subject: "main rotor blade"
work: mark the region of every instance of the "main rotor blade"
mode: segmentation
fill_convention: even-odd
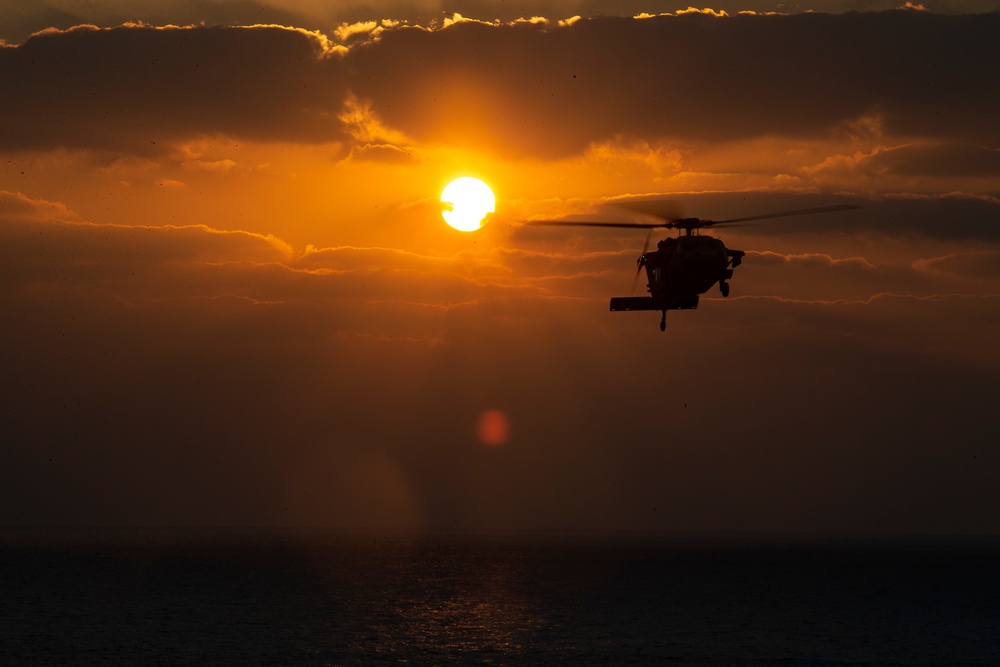
[[[718,221],[704,221],[713,225],[726,224],[767,219],[785,217],[833,212],[858,209],[862,206],[847,204],[822,207],[784,211],[731,219]]]
[[[527,220],[525,224],[537,226],[583,226],[613,228],[637,228],[646,229],[665,228],[670,226],[670,222],[653,223],[617,222],[591,221],[542,220]]]
[[[861,206],[849,204],[783,211],[723,220],[705,220],[697,218],[687,218],[667,217],[670,212],[665,209],[654,210],[655,206],[661,205],[676,206],[671,200],[639,200],[641,201],[615,203],[615,205],[662,218],[662,222],[587,221],[577,220],[528,220],[525,224],[543,226],[569,226],[653,229],[659,228],[674,229],[695,229],[753,221],[860,209]]]

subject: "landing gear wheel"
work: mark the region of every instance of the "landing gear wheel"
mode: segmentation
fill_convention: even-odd
[[[720,290],[724,298],[729,296],[730,290],[730,285],[725,281],[720,281]]]
[[[666,330],[665,329],[666,325],[665,319],[666,315],[666,310],[662,311],[662,315],[660,324],[660,328],[661,332]]]

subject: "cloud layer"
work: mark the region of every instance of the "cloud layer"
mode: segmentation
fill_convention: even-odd
[[[428,256],[393,249],[341,247],[298,251],[272,237],[195,225],[153,228],[89,223],[60,205],[5,192],[2,197],[2,306],[11,325],[3,329],[3,522],[18,524],[283,524],[404,529],[619,528],[996,530],[995,455],[982,435],[996,385],[997,273],[981,270],[992,254],[928,254],[910,267],[862,255],[749,251],[728,302],[711,296],[693,313],[671,313],[669,339],[655,331],[655,316],[606,313],[606,297],[625,289],[634,253],[582,249],[574,238],[548,236],[456,257]],[[500,409],[509,419],[511,439],[502,447],[485,447],[475,436],[479,416]]]
[[[993,119],[1000,110],[1000,93],[980,79],[980,64],[1000,59],[996,39],[1000,15],[950,16],[909,11],[864,14],[708,17],[703,15],[589,19],[562,26],[547,22],[492,25],[469,21],[434,30],[403,26],[381,29],[376,39],[340,49],[320,33],[278,27],[158,29],[140,26],[101,30],[83,28],[39,34],[21,45],[0,50],[1,82],[11,102],[3,108],[0,146],[8,150],[63,146],[148,152],[154,143],[218,134],[247,139],[327,142],[349,137],[342,116],[349,99],[358,99],[392,129],[429,144],[473,144],[526,155],[570,154],[617,135],[688,142],[727,141],[764,136],[805,137],[850,131],[861,119],[876,119],[881,134],[936,141],[939,155],[954,155],[961,145],[979,153],[967,168],[995,172],[990,150],[1000,142]]]

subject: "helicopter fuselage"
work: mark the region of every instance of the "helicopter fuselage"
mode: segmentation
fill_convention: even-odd
[[[656,250],[644,253],[638,260],[640,267],[645,269],[648,282],[647,289],[649,297],[617,297],[611,299],[611,310],[659,310],[690,309],[697,308],[699,296],[718,283],[723,296],[728,296],[729,288],[727,281],[733,274],[733,268],[739,265],[745,252],[728,249],[721,240],[713,237],[690,234],[674,238],[668,238],[658,242]]]
[[[645,266],[648,282],[648,291],[655,302],[670,303],[701,294],[730,275],[727,250],[722,241],[714,237],[693,235],[665,239],[659,242],[656,250],[645,254],[640,260]]]

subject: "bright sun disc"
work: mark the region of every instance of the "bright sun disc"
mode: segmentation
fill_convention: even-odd
[[[450,226],[458,230],[468,232],[474,231],[480,228],[484,219],[491,213],[495,212],[495,197],[490,188],[481,180],[471,177],[462,177],[451,182],[444,189],[441,196],[443,218]]]

